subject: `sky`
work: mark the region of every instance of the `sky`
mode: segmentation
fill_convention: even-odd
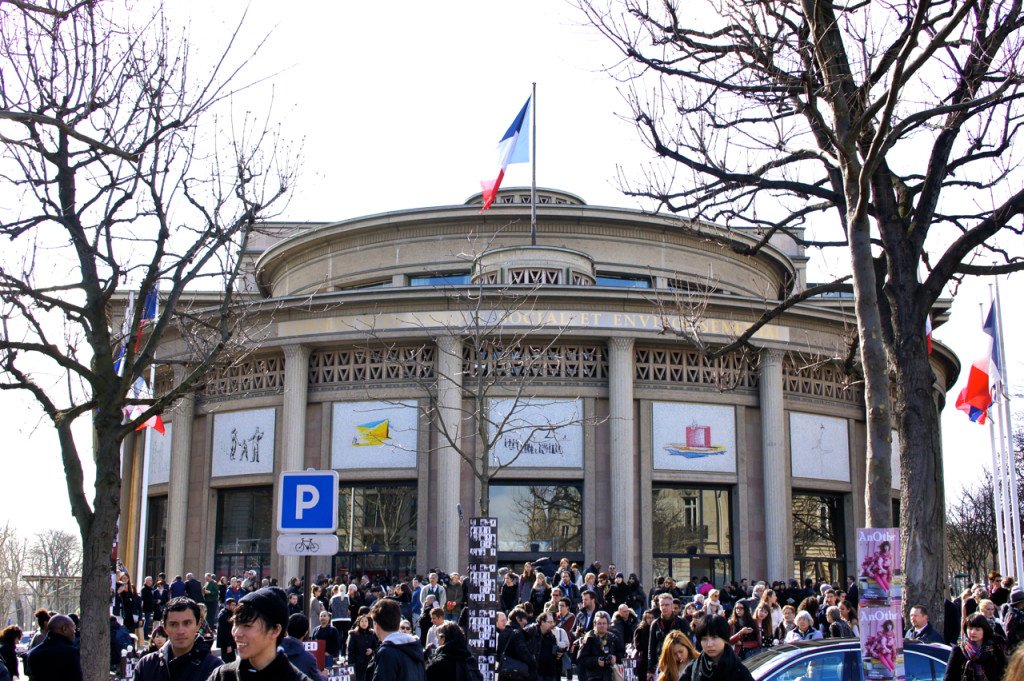
[[[278,219],[307,221],[338,220],[401,209],[462,203],[496,173],[495,144],[537,83],[537,185],[571,191],[592,205],[651,208],[621,194],[616,174],[637,178],[651,157],[629,120],[620,116],[628,110],[615,83],[604,70],[617,56],[570,4],[561,0],[520,0],[513,4],[462,0],[428,3],[398,0],[388,4],[347,2],[298,4],[281,13],[281,4],[256,1],[249,5],[241,50],[266,35],[267,41],[246,72],[264,82],[238,97],[235,105],[279,121],[283,135],[301,141],[302,159],[296,192]],[[11,520],[26,536],[47,528],[77,529],[70,514],[55,437],[26,395],[0,393],[0,422],[6,441],[0,523]],[[964,370],[943,414],[947,498],[980,477],[989,457],[988,432],[953,409],[956,394],[966,379],[966,369],[981,349],[979,302],[988,304],[988,282],[971,280],[956,292],[950,322],[936,331],[936,339],[949,345],[960,357]],[[245,8],[243,3],[175,0],[169,9],[177,20],[190,22],[191,42],[201,61],[221,45]],[[1024,318],[1011,314],[1005,319],[1010,386],[1019,386],[1022,360],[1014,360],[1015,341],[1024,337]],[[811,269],[824,276],[844,267],[841,254],[825,258],[812,252]],[[1017,301],[1024,292],[1021,274],[1002,280],[1004,300]],[[510,166],[503,186],[529,185],[529,166]],[[77,433],[79,442],[88,443],[88,424],[81,422]],[[86,478],[93,476],[86,460]]]

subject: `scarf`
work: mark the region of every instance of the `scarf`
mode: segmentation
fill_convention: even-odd
[[[963,674],[963,679],[970,681],[987,681],[987,677],[984,670],[983,663],[983,659],[988,651],[987,647],[982,643],[977,643],[968,639],[965,637],[960,644],[960,648],[965,658],[965,662]]]
[[[707,654],[701,654],[697,659],[695,663],[695,668],[692,677],[692,681],[708,681],[712,679],[717,668],[718,664],[718,660],[712,660]]]

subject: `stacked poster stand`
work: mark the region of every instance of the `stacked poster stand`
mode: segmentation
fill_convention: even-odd
[[[857,582],[859,594],[858,613],[863,670],[863,678],[867,681],[905,681],[902,622],[903,578],[901,566],[900,528],[857,528],[857,557],[858,573]]]
[[[469,585],[468,643],[477,658],[480,671],[484,681],[496,681],[496,656],[497,644],[496,614],[499,608],[499,588],[497,564],[497,518],[474,517],[469,520],[469,559],[468,563]]]

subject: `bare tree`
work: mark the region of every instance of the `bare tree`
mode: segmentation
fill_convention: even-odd
[[[619,76],[642,138],[665,163],[626,187],[629,194],[651,198],[668,210],[712,222],[761,229],[761,244],[737,249],[750,254],[780,232],[808,247],[844,247],[850,259],[867,414],[867,525],[890,526],[890,428],[895,424],[901,438],[901,527],[905,542],[904,563],[909,599],[940,612],[945,579],[943,522],[945,518],[939,413],[924,335],[925,321],[936,298],[963,275],[1008,273],[1024,267],[1024,258],[1006,241],[1021,231],[1012,225],[1024,211],[1016,138],[1020,129],[1021,4],[1002,0],[871,2],[840,4],[815,0],[719,0],[682,4],[667,0],[578,0],[588,20],[620,50]],[[799,228],[812,227],[807,239]]]
[[[251,229],[287,192],[291,184],[290,155],[264,119],[235,116],[229,107],[248,57],[232,50],[239,29],[227,36],[227,49],[207,68],[194,61],[186,35],[177,35],[159,9],[152,17],[105,3],[48,0],[38,3],[0,3],[0,187],[9,199],[0,212],[0,236],[6,241],[0,257],[0,389],[24,391],[34,399],[57,432],[69,499],[83,543],[81,612],[85,679],[107,679],[109,574],[119,508],[121,441],[131,432],[191,388],[214,362],[241,323],[234,311],[240,259]],[[158,345],[185,368],[158,398],[134,389],[155,359]],[[80,446],[72,436],[72,425],[82,416],[91,420],[95,497],[87,499]],[[201,314],[178,305],[191,290],[203,286],[224,291],[224,296]],[[131,289],[138,293],[125,325],[112,321],[119,293]],[[147,315],[146,297],[159,288],[159,314],[145,322],[145,334],[136,336]],[[126,420],[124,408],[140,408]]]
[[[440,343],[415,350],[417,357],[433,357],[433,369],[406,371],[404,376],[416,383],[426,397],[423,416],[436,426],[442,446],[451,447],[465,463],[480,486],[476,511],[485,516],[490,513],[490,483],[497,474],[516,465],[524,455],[544,452],[557,455],[566,429],[598,420],[585,421],[579,401],[574,412],[553,417],[543,411],[570,397],[550,399],[539,397],[535,388],[547,379],[558,376],[582,378],[599,369],[602,349],[596,347],[591,351],[564,346],[565,323],[550,319],[539,304],[539,284],[533,283],[518,285],[488,285],[480,283],[444,287],[448,318],[426,321],[421,330],[432,337],[450,336],[459,339],[458,350],[445,349]],[[447,414],[438,397],[445,384],[462,386],[463,398],[452,413]],[[369,332],[371,345],[385,345],[393,355],[397,348],[377,329]],[[442,370],[446,357],[459,368],[453,372]]]
[[[997,563],[998,557],[991,474],[987,474],[983,482],[963,490],[961,498],[948,508],[946,525],[949,566],[950,573],[964,573],[971,582],[984,582],[988,573]]]
[[[17,615],[18,609],[16,605],[21,593],[20,585],[27,552],[27,543],[24,538],[20,537],[12,524],[8,522],[0,528],[0,621],[6,622],[12,619],[12,613]],[[13,617],[17,622],[21,622],[20,617]]]
[[[22,577],[33,593],[35,602],[33,609],[43,607],[49,610],[64,613],[72,612],[78,610],[82,561],[81,540],[71,533],[61,530],[47,530],[36,534],[29,547]]]

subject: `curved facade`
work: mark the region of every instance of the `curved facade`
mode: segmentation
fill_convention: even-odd
[[[797,304],[752,335],[743,347],[716,357],[710,353],[739,336],[773,304],[805,288],[805,255],[788,237],[761,244],[761,234],[620,209],[588,206],[570,193],[540,190],[536,246],[530,246],[529,191],[505,190],[491,210],[481,215],[478,195],[464,205],[389,213],[335,223],[268,223],[247,256],[249,282],[258,293],[248,325],[252,348],[174,408],[167,437],[155,439],[150,461],[146,573],[259,568],[281,577],[299,574],[298,559],[276,556],[273,514],[276,479],[281,470],[334,468],[342,479],[338,556],[314,559],[313,572],[330,574],[423,572],[430,567],[465,568],[466,536],[459,517],[477,514],[486,478],[490,513],[499,518],[500,560],[509,562],[549,555],[588,564],[596,559],[649,582],[655,574],[710,576],[716,583],[739,576],[778,579],[805,575],[838,578],[853,564],[853,530],[863,519],[865,420],[861,389],[837,363],[855,326],[851,298],[842,294]],[[958,365],[950,352],[937,344],[933,356],[938,401],[956,378]],[[168,341],[167,356],[184,352]]]

